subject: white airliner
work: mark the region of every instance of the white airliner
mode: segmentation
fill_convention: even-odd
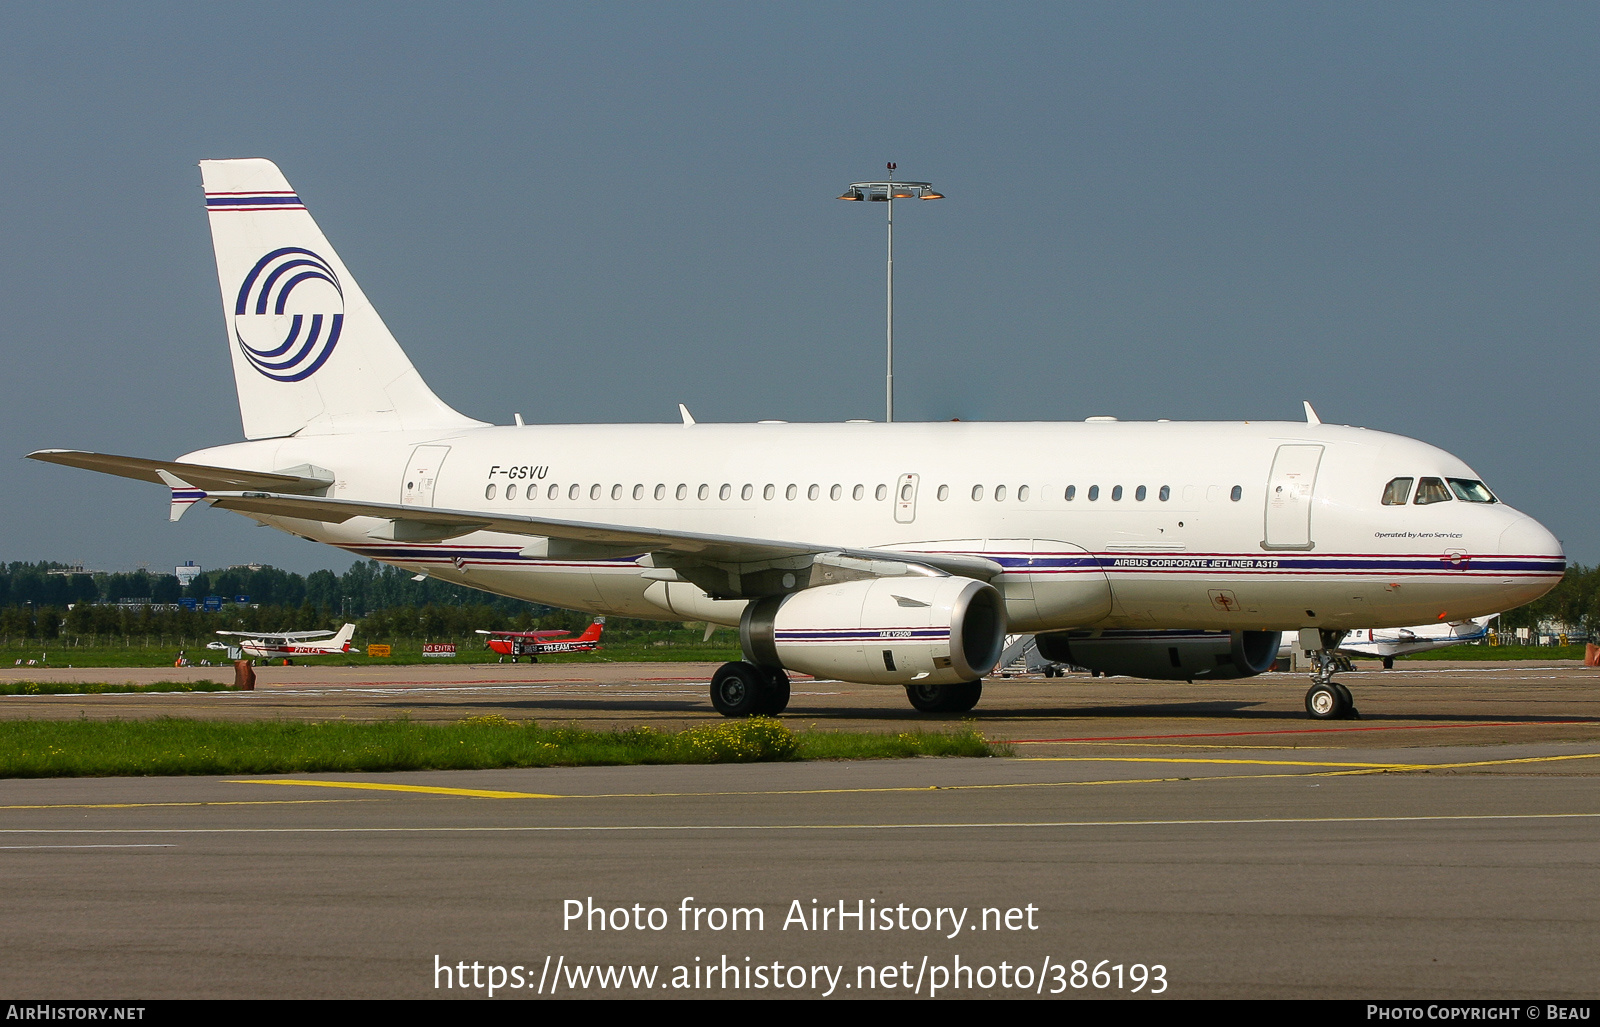
[[[355,628],[355,624],[347,623],[337,632],[325,630],[279,633],[259,633],[228,631],[216,631],[218,635],[241,638],[236,646],[249,656],[267,659],[340,654],[354,651],[351,641]],[[228,645],[219,641],[208,644],[209,649],[227,649]]]
[[[1253,676],[1269,667],[1287,630],[1319,658],[1306,706],[1314,717],[1346,716],[1351,696],[1332,681],[1333,651],[1347,629],[1461,620],[1526,604],[1555,586],[1566,566],[1561,544],[1535,520],[1498,501],[1466,463],[1423,442],[1362,428],[1307,422],[997,423],[694,424],[650,425],[489,425],[451,410],[423,381],[277,167],[264,159],[201,162],[245,441],[161,461],[55,449],[31,457],[169,485],[174,520],[196,501],[235,511],[275,528],[454,583],[555,606],[615,615],[738,625],[745,659],[721,667],[711,683],[711,700],[724,715],[782,712],[788,700],[786,669],[852,682],[902,686],[918,710],[971,709],[1008,633],[1036,633],[1046,657],[1115,674],[1181,679]]]

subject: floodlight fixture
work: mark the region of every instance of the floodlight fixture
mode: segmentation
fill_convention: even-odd
[[[893,244],[893,201],[903,199],[935,200],[945,198],[928,182],[895,181],[894,175],[897,165],[892,161],[885,165],[890,175],[887,181],[851,183],[838,199],[852,201],[886,202],[887,208],[886,320],[886,422],[892,422],[894,410],[893,360],[894,306]]]

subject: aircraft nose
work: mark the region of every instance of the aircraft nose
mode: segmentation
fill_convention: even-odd
[[[1499,541],[1499,554],[1505,555],[1538,556],[1565,561],[1564,550],[1559,540],[1541,524],[1529,516],[1523,515],[1502,531]]]

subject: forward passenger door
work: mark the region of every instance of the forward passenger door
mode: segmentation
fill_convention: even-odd
[[[1267,486],[1265,514],[1265,533],[1262,548],[1272,550],[1309,550],[1314,548],[1311,520],[1314,487],[1324,447],[1320,445],[1289,444],[1278,447]]]

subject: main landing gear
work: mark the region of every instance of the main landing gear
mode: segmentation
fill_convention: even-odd
[[[1315,665],[1312,675],[1312,684],[1305,696],[1305,705],[1308,715],[1318,720],[1347,719],[1360,719],[1352,695],[1346,686],[1332,680],[1337,671],[1350,671],[1354,668],[1348,658],[1334,649],[1345,633],[1322,631],[1320,640],[1322,648],[1310,652]]]
[[[941,685],[906,685],[907,697],[913,707],[921,712],[934,713],[963,712],[971,710],[979,701],[982,691],[982,681]]]
[[[777,716],[786,709],[791,694],[789,680],[782,668],[769,668],[742,661],[724,664],[713,676],[710,687],[710,695],[713,706],[725,717],[743,717],[756,715]]]

